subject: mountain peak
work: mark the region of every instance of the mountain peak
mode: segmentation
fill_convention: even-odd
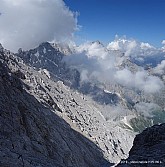
[[[1,43],[0,44],[0,52],[3,52],[3,48],[4,49]]]
[[[91,42],[91,44],[95,44],[100,45],[104,47],[104,44],[98,40]]]

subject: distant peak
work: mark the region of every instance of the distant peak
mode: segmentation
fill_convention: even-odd
[[[103,43],[102,43],[98,40],[94,41],[93,40],[92,44],[96,44],[104,46]]]
[[[47,46],[45,47],[50,46],[52,45],[48,42],[44,42],[40,44],[39,47],[42,46]]]
[[[0,44],[0,51],[4,51],[2,50],[4,49],[1,43]]]

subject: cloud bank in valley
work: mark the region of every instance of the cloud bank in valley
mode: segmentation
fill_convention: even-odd
[[[154,93],[158,91],[162,88],[163,88],[163,83],[158,77],[150,75],[144,70],[137,71],[136,73],[132,73],[131,71],[127,69],[123,69],[123,70],[116,71],[115,76],[116,81],[122,85],[128,87],[135,88],[144,91],[146,93]]]
[[[81,45],[76,48],[76,53],[73,55],[67,57],[66,60],[71,65],[78,67],[81,72],[81,80],[86,82],[87,81],[94,78],[94,77],[101,81],[116,82],[122,85],[130,88],[134,88],[145,92],[146,93],[155,93],[165,86],[162,81],[158,77],[148,74],[148,72],[141,67],[135,67],[137,68],[133,73],[130,68],[126,66],[122,67],[122,63],[128,59],[134,56],[136,58],[143,56],[143,59],[146,55],[147,57],[151,56],[156,55],[162,50],[154,47],[147,43],[141,42],[137,42],[136,40],[123,38],[121,40],[120,38],[113,41],[106,46],[97,41],[95,42],[88,42]],[[164,62],[160,67],[164,66]]]
[[[154,73],[156,74],[163,75],[165,72],[165,60],[162,60],[160,64],[157,65],[154,69]]]
[[[55,40],[56,41],[61,41],[72,38],[73,33],[77,28],[77,20],[75,14],[71,11],[69,9],[62,0],[0,0],[0,42],[8,49],[15,51],[20,47],[26,50],[34,47],[43,42]]]

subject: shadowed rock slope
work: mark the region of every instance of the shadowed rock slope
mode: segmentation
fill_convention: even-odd
[[[152,127],[145,130],[140,134],[135,137],[134,141],[133,146],[130,151],[128,159],[126,160],[121,161],[121,164],[117,166],[120,167],[164,167],[165,165],[165,124],[160,124],[162,125],[155,125]]]
[[[0,65],[0,167],[15,167],[13,166],[22,167],[72,167],[92,167],[109,166],[108,162],[104,159],[102,154],[97,146],[88,139],[79,133],[74,130],[62,119],[56,115],[55,110],[53,111],[49,108],[40,103],[35,97],[29,94],[26,90],[29,87],[23,83],[17,76],[23,79],[26,77],[20,72],[14,73],[9,70],[5,62],[5,56],[1,50],[0,57],[1,58]]]
[[[28,162],[34,166],[45,166],[49,163],[47,166],[87,166],[105,166],[108,164],[106,160],[111,163],[118,163],[120,160],[128,157],[128,152],[132,145],[134,134],[131,130],[122,128],[113,121],[107,121],[102,113],[103,105],[98,104],[92,97],[100,97],[102,101],[104,99],[114,103],[112,96],[116,99],[113,93],[109,93],[95,87],[90,92],[93,96],[88,96],[88,93],[84,94],[75,88],[78,84],[77,80],[79,72],[67,66],[61,62],[62,55],[58,50],[46,42],[35,49],[26,52],[19,50],[19,54],[14,54],[0,46],[0,51],[1,73],[2,75],[0,91],[1,103],[0,107],[2,115],[1,125],[2,143],[9,142],[12,149],[6,149],[8,148],[5,144],[1,148],[2,152],[0,154],[1,155],[8,158],[0,158],[0,162],[6,164],[3,162],[12,163],[18,162],[28,166]],[[15,149],[19,148],[14,155],[11,153],[13,148]],[[110,113],[113,111],[109,109],[105,109]],[[13,147],[12,145],[13,141],[17,143]],[[6,135],[5,131],[12,132]],[[96,95],[92,93],[96,91]],[[23,149],[25,152],[21,153]],[[13,155],[14,157],[12,162]]]

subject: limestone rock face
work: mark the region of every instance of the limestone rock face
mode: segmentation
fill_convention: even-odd
[[[162,125],[155,125],[152,127],[145,130],[140,134],[135,137],[133,144],[133,146],[130,151],[128,159],[126,160],[121,161],[122,164],[119,165],[119,167],[129,166],[138,167],[144,166],[149,167],[161,167],[165,166],[165,124],[160,124]],[[126,161],[126,165],[125,163]]]
[[[17,70],[18,61],[9,53],[2,50],[0,53],[0,167],[15,167],[13,166],[21,167],[72,167],[92,167],[109,166],[109,164],[103,157],[103,155],[98,147],[94,143],[78,132],[72,129],[69,124],[56,114],[58,108],[52,110],[52,108],[45,105],[27,91],[30,90],[30,86],[22,82],[28,78],[20,71]],[[53,103],[54,107],[56,104],[54,101]],[[47,103],[51,104],[51,100]],[[10,70],[12,66],[13,71]]]
[[[0,105],[1,113],[0,117],[1,133],[0,141],[1,145],[0,150],[0,166],[22,166],[38,167],[41,166],[45,167],[58,166],[78,166],[83,167],[94,166],[98,167],[110,165],[114,163],[118,163],[122,158],[127,158],[128,152],[132,145],[133,139],[135,133],[128,129],[124,128],[114,121],[106,118],[102,111],[104,110],[110,114],[113,110],[109,107],[114,107],[123,100],[119,95],[113,92],[109,92],[91,83],[84,85],[80,84],[80,72],[64,63],[62,59],[64,55],[59,50],[48,43],[43,43],[37,48],[27,51],[19,50],[17,54],[14,54],[2,47],[0,54],[0,71],[1,75],[0,84]]]

